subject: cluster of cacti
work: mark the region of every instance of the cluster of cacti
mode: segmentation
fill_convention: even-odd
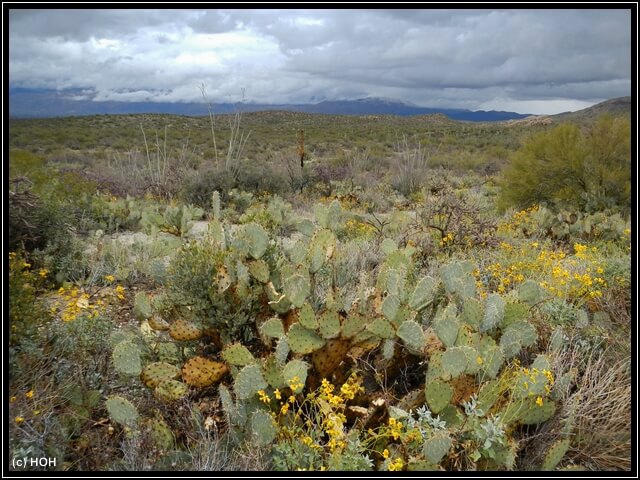
[[[625,221],[617,211],[610,214],[606,212],[598,212],[591,214],[580,212],[562,211],[555,213],[545,207],[540,207],[531,213],[532,220],[537,224],[536,230],[543,232],[552,239],[562,241],[567,241],[579,239],[584,240],[618,240],[623,236],[624,230],[630,227],[629,220]],[[528,235],[533,232],[523,232]]]
[[[538,340],[536,328],[529,322],[530,308],[540,301],[544,293],[535,282],[523,282],[513,296],[491,294],[480,300],[471,262],[454,262],[439,268],[439,278],[418,276],[413,259],[414,247],[400,248],[388,239],[380,244],[385,256],[374,281],[366,276],[356,292],[343,290],[338,279],[339,244],[332,230],[340,216],[339,204],[316,209],[322,227],[280,252],[264,228],[254,222],[241,226],[233,233],[216,219],[206,240],[212,248],[208,293],[211,307],[206,316],[191,312],[191,317],[165,320],[150,297],[137,295],[134,313],[154,330],[157,361],[141,369],[134,344],[125,341],[114,350],[114,363],[121,372],[134,375],[139,371],[141,380],[161,401],[170,402],[186,397],[190,388],[205,388],[216,384],[230,426],[240,435],[253,437],[264,445],[273,441],[279,433],[266,401],[260,402],[258,395],[279,391],[279,395],[296,395],[317,387],[322,379],[344,378],[365,354],[378,368],[399,369],[411,359],[423,368],[423,385],[397,404],[409,409],[425,405],[446,426],[429,430],[423,440],[421,455],[413,458],[413,467],[436,468],[446,460],[456,438],[487,445],[474,454],[490,467],[512,468],[518,448],[501,434],[500,425],[535,424],[548,420],[556,412],[555,393],[560,387],[541,377],[532,381],[527,369],[514,369],[512,360]],[[189,353],[186,362],[172,343],[191,345],[203,338],[213,341],[220,351],[212,358]],[[550,450],[543,466],[556,466],[565,444]],[[221,317],[248,327],[249,338],[237,334]],[[536,371],[549,371],[548,361],[539,356],[530,368]],[[242,305],[251,303],[254,314],[243,316]],[[473,413],[466,409],[473,400]]]

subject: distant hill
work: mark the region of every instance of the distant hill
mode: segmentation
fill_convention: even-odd
[[[559,114],[548,116],[556,123],[566,122],[583,123],[589,123],[604,114],[609,114],[614,116],[619,115],[631,115],[631,96],[625,96],[604,101],[588,108],[573,112],[566,112]]]
[[[79,90],[66,90],[62,91],[13,88],[9,92],[9,112],[11,117],[24,118],[76,116],[102,114],[125,114],[148,113],[188,115],[194,116],[207,115],[208,111],[204,103],[181,103],[94,101],[90,99],[76,99],[83,93]],[[240,109],[245,112],[275,110],[342,115],[392,115],[405,116],[442,114],[454,120],[469,121],[500,121],[525,118],[529,115],[500,111],[475,111],[460,109],[435,108],[421,107],[394,100],[375,98],[365,98],[353,100],[323,101],[315,104],[293,104],[217,103],[213,105],[216,114],[232,113]]]

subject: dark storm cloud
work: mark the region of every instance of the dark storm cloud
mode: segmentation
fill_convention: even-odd
[[[631,62],[630,10],[362,10],[16,10],[10,12],[10,84],[27,87],[82,88],[93,90],[99,99],[193,101],[201,95],[197,86],[205,82],[209,97],[216,101],[237,100],[242,87],[247,87],[247,100],[266,103],[307,102],[314,98],[390,97],[427,106],[507,109],[537,113],[577,109],[608,98],[630,94]]]

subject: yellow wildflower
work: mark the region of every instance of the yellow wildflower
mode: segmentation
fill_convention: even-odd
[[[281,392],[277,388],[274,392],[275,397],[277,400],[281,400]]]
[[[115,277],[112,275],[106,275],[104,278],[106,281],[111,282],[115,281]]]
[[[15,423],[19,425],[20,424],[21,424],[25,421],[24,417],[20,416],[16,416],[15,419]]]
[[[543,405],[543,400],[541,396],[538,396],[535,403],[539,406],[542,407]]]
[[[384,449],[382,453],[383,458],[385,458],[385,459],[389,458],[390,454],[388,449]]]
[[[31,390],[24,394],[28,398],[32,398],[34,396],[34,392],[32,388]]]

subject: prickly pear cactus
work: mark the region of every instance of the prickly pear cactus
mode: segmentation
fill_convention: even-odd
[[[149,317],[148,320],[149,326],[153,329],[159,331],[164,331],[169,330],[170,324],[165,320],[157,313]]]
[[[180,341],[190,341],[197,340],[202,337],[202,332],[201,328],[194,324],[184,320],[180,319],[173,322],[170,327],[169,331],[169,335],[175,340]]]
[[[396,333],[397,336],[404,342],[405,346],[411,353],[420,354],[424,351],[426,339],[423,329],[418,323],[412,320],[406,320],[401,324]]]
[[[274,421],[270,414],[263,410],[256,410],[251,417],[251,431],[253,436],[259,445],[267,445],[274,441],[277,435],[277,429]]]
[[[156,387],[154,391],[155,395],[160,399],[168,403],[174,402],[182,399],[188,394],[189,388],[186,384],[176,380],[162,380]]]
[[[314,368],[320,377],[330,378],[333,372],[342,362],[345,358],[351,346],[351,342],[345,339],[339,338],[328,340],[322,348],[313,352],[311,357]]]
[[[570,439],[562,439],[555,442],[549,449],[546,454],[543,462],[541,466],[541,471],[551,471],[555,470],[557,466],[562,460],[569,448],[571,443]]]
[[[115,422],[128,427],[132,427],[136,425],[139,415],[135,406],[129,401],[123,397],[115,395],[107,399],[105,403],[108,412],[111,419]]]
[[[253,363],[255,363],[255,359],[249,350],[244,346],[240,344],[235,344],[225,348],[221,354],[224,360],[228,363],[232,365],[240,366],[244,366]]]
[[[423,448],[423,452],[427,460],[433,464],[438,464],[448,452],[452,445],[452,438],[445,432],[438,432],[433,435],[424,442]]]
[[[126,375],[135,376],[139,375],[142,369],[141,362],[141,352],[139,346],[129,341],[123,341],[114,347],[112,358],[114,367],[117,371]]]
[[[294,323],[290,328],[287,334],[288,343],[292,351],[299,354],[308,354],[320,349],[325,345],[326,340],[320,337],[315,331],[307,329],[298,323]]]
[[[175,440],[173,433],[170,428],[164,420],[160,418],[155,418],[151,419],[148,419],[145,423],[146,428],[148,429],[148,433],[151,440],[156,447],[163,451],[169,451],[174,445]]]
[[[218,382],[228,373],[229,369],[225,363],[217,362],[200,356],[196,356],[189,359],[182,367],[182,375],[184,382],[191,386],[201,388],[209,386]]]
[[[253,364],[244,367],[237,375],[234,382],[234,390],[239,399],[245,400],[256,394],[260,390],[267,388],[268,386],[258,365]]]
[[[425,389],[425,395],[427,404],[433,413],[439,413],[448,405],[453,395],[453,388],[447,383],[440,380],[434,380],[426,384]]]
[[[149,388],[156,388],[159,383],[165,380],[171,380],[177,378],[180,374],[180,369],[166,362],[155,362],[150,364],[149,364],[144,368],[140,374],[140,377],[143,384]]]
[[[309,273],[317,273],[333,255],[336,247],[336,240],[332,231],[327,229],[320,229],[315,232],[310,242],[308,254],[309,266]]]

